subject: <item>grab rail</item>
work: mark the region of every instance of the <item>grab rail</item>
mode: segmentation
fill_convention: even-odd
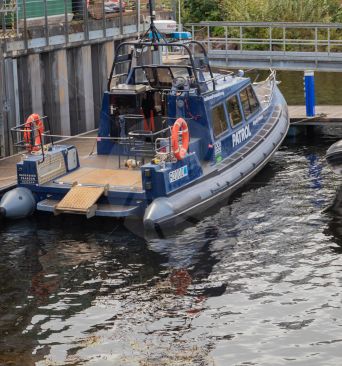
[[[11,128],[10,130],[13,143],[14,146],[19,148],[24,149],[31,153],[36,153],[41,152],[44,161],[44,147],[48,144],[46,138],[50,132],[50,125],[47,115],[39,118],[43,125],[43,129],[37,124],[32,123],[37,121],[35,120],[31,123],[23,123]],[[53,138],[51,136],[50,139],[49,144],[54,144]],[[36,141],[41,141],[37,144]]]

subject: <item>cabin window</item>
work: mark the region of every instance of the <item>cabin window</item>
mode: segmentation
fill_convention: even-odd
[[[259,104],[254,92],[254,91],[251,86],[248,86],[247,88],[240,92],[240,96],[241,102],[246,119],[251,115],[258,110],[259,106]]]
[[[171,88],[172,86],[172,76],[169,68],[158,68],[156,69],[159,82],[159,87],[162,88]]]
[[[134,78],[135,84],[141,84],[146,83],[148,82],[145,74],[143,69],[141,68],[136,68],[134,74]]]
[[[227,100],[227,107],[230,120],[233,127],[234,127],[239,124],[242,120],[242,116],[241,113],[237,96],[233,96]]]
[[[146,78],[151,86],[153,86],[157,83],[156,82],[154,74],[153,69],[149,67],[145,67],[144,69]]]
[[[214,136],[216,137],[226,130],[228,126],[227,125],[226,117],[223,104],[220,104],[212,109],[212,119]]]

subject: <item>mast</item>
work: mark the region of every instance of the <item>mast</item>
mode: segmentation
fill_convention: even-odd
[[[162,40],[166,43],[167,43],[163,35],[159,32],[154,23],[155,18],[156,14],[155,10],[153,6],[154,1],[153,0],[149,0],[149,4],[150,22],[149,28],[147,30],[141,38],[141,41],[146,41],[146,38],[151,39],[152,44],[160,42]]]

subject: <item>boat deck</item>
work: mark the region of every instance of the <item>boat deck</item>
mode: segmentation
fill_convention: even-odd
[[[0,192],[6,190],[15,185],[17,180],[16,171],[16,163],[21,161],[21,155],[16,155],[14,156],[9,157],[1,159],[0,160]]]
[[[75,181],[82,184],[105,184],[121,186],[131,186],[135,189],[140,189],[142,185],[141,180],[141,173],[139,169],[134,170],[123,167],[124,162],[119,160],[118,156],[110,155],[103,155],[101,156],[96,154],[96,143],[97,131],[93,131],[65,140],[59,141],[60,144],[68,144],[76,146],[78,151],[81,169],[62,177],[65,182],[72,183]],[[0,194],[5,192],[15,186],[17,182],[16,169],[16,164],[21,161],[25,151],[23,152],[6,158],[0,159]],[[99,177],[104,173],[102,180],[100,183]],[[125,183],[123,178],[125,176]],[[75,174],[79,172],[79,175]],[[117,184],[112,183],[117,182]]]
[[[79,184],[100,186],[103,185],[108,185],[116,187],[128,187],[132,189],[142,189],[142,183],[141,172],[140,170],[120,169],[101,169],[93,167],[81,167],[75,171],[59,178],[55,180],[56,183],[61,184],[72,184],[77,182]]]

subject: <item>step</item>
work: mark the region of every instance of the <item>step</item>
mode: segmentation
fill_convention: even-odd
[[[116,217],[114,218],[133,216],[141,216],[142,214],[141,206],[125,206],[121,205],[101,204],[96,204],[96,208],[94,212],[95,216],[108,217]],[[50,212],[56,214],[56,206],[61,201],[49,199],[41,200],[37,205],[37,210],[41,211]],[[80,213],[81,212],[69,211],[64,212],[74,214]]]
[[[61,213],[72,213],[85,214],[89,218],[95,215],[95,212],[97,207],[96,203],[99,198],[103,195],[105,191],[105,187],[99,187],[87,186],[75,185],[71,187],[71,188],[61,201],[55,206],[55,210],[56,214]]]

